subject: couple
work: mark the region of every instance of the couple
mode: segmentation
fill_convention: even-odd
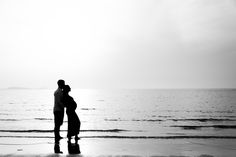
[[[55,128],[54,126],[55,143],[59,143],[60,139],[62,139],[62,137],[60,135],[60,127],[63,123],[64,113],[64,109],[66,106],[66,112],[68,119],[68,133],[67,131],[68,142],[72,142],[71,141],[72,136],[75,136],[75,141],[77,142],[79,138],[78,136],[80,129],[80,121],[75,111],[77,105],[73,98],[69,95],[69,93],[71,90],[70,86],[69,85],[65,85],[65,81],[63,80],[58,80],[57,85],[58,83],[58,88],[54,93],[54,109],[53,107],[54,118]]]

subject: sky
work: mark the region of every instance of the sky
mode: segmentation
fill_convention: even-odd
[[[56,88],[57,79],[63,79],[73,88],[236,88],[236,0],[110,0],[88,0],[84,1],[76,0],[65,1],[57,0],[0,0],[0,88],[16,87],[39,88]]]

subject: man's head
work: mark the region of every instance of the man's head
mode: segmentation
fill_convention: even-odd
[[[63,80],[59,80],[57,81],[58,87],[62,89],[65,85],[65,81]]]

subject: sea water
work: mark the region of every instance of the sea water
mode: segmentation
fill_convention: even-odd
[[[81,132],[79,136],[83,138],[236,138],[236,89],[132,89],[106,90],[84,89],[72,89],[70,94],[77,103],[77,107],[76,111],[81,121]],[[0,137],[49,138],[53,138],[54,119],[53,115],[54,95],[53,97],[54,90],[42,89],[4,89],[0,91]],[[61,128],[61,135],[66,137],[67,127],[67,117],[65,113],[64,122]]]

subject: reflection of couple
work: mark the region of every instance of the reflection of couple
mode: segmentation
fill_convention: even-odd
[[[65,81],[63,80],[58,80],[57,85],[58,83],[58,88],[54,93],[54,109],[53,107],[54,118],[55,128],[54,126],[55,143],[59,143],[60,139],[62,139],[62,137],[60,135],[60,127],[63,123],[64,113],[64,107],[66,107],[66,112],[68,119],[68,130],[67,134],[68,140],[69,143],[73,135],[74,137],[75,135],[75,141],[77,142],[80,129],[80,121],[75,111],[77,105],[73,98],[69,95],[69,93],[71,90],[69,85],[65,85]]]

